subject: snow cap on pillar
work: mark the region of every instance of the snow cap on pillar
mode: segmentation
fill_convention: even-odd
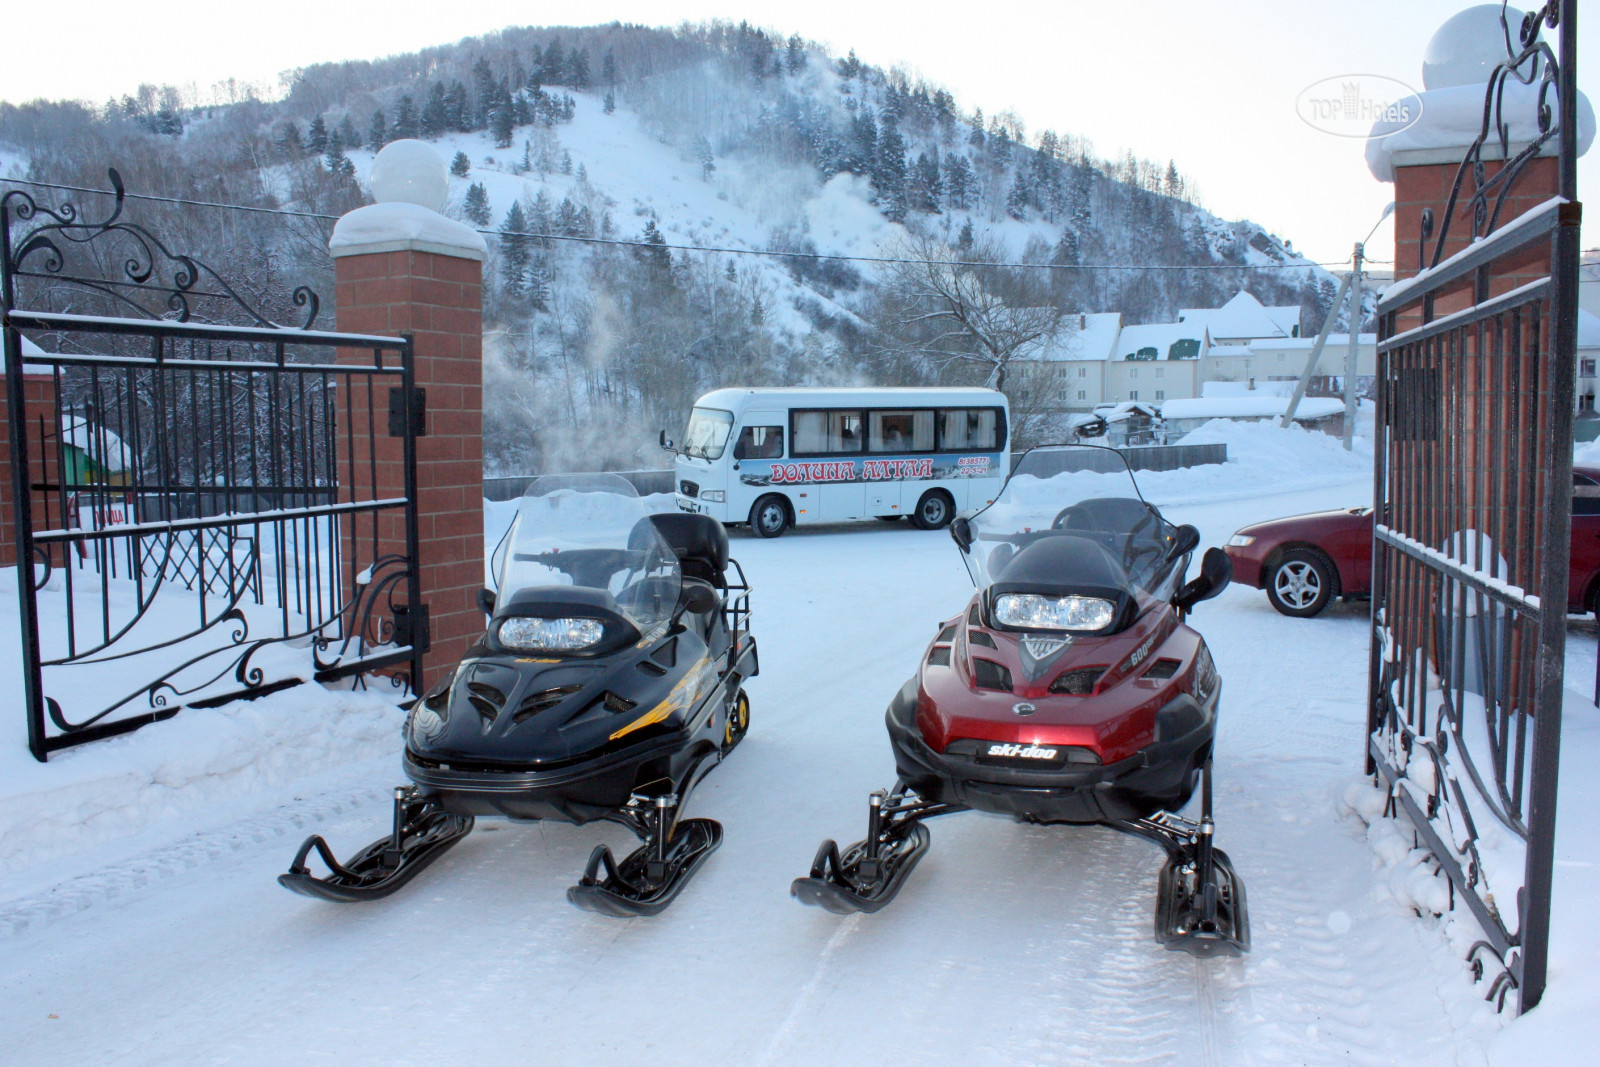
[[[1395,181],[1395,167],[1459,162],[1480,133],[1488,81],[1495,67],[1511,57],[1506,47],[1520,51],[1520,32],[1525,13],[1506,7],[1504,27],[1498,3],[1471,7],[1447,19],[1426,46],[1422,71],[1425,90],[1396,100],[1391,114],[1373,125],[1364,151],[1370,171],[1379,182]],[[1500,116],[1507,128],[1509,151],[1513,156],[1539,137],[1538,119],[1540,100],[1538,56],[1503,81]],[[1595,136],[1595,114],[1585,94],[1577,93],[1577,149],[1580,156],[1587,151]],[[1482,146],[1481,157],[1486,161],[1502,159],[1498,138],[1493,136]],[[1540,155],[1556,155],[1558,139],[1552,138],[1541,147]],[[1557,104],[1553,86],[1545,100],[1553,110]]]
[[[488,250],[485,240],[474,229],[441,214],[449,195],[449,173],[443,157],[430,144],[414,139],[401,139],[386,146],[375,156],[367,181],[376,203],[357,209],[343,216],[336,224],[328,246],[333,257],[403,250],[422,251],[483,261]]]

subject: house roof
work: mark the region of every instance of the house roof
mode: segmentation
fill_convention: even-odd
[[[1220,308],[1212,309],[1180,309],[1179,321],[1207,329],[1214,342],[1229,339],[1286,338],[1292,335],[1294,326],[1298,325],[1299,309],[1282,307],[1267,309],[1249,292],[1242,290]]]
[[[1600,348],[1600,317],[1586,310],[1580,308],[1578,314],[1577,347],[1582,349]]]
[[[1145,324],[1123,327],[1111,357],[1122,361],[1144,348],[1153,347],[1157,350],[1157,358],[1163,360],[1170,359],[1169,351],[1173,344],[1181,340],[1192,340],[1198,342],[1199,350],[1197,355],[1204,355],[1207,347],[1205,328],[1184,322],[1163,324]]]
[[[82,451],[94,462],[106,471],[119,472],[127,469],[131,462],[131,453],[118,435],[81,417],[68,417],[63,422],[60,432],[62,440],[67,444]]]
[[[1077,361],[1092,360],[1103,361],[1111,358],[1121,329],[1121,313],[1067,315],[1063,320],[1069,327],[1055,345],[1040,355],[1040,359],[1052,361]]]

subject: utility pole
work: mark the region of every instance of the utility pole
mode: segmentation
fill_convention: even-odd
[[[1286,428],[1292,423],[1298,407],[1305,395],[1310,379],[1314,376],[1316,368],[1341,306],[1351,285],[1351,277],[1347,274],[1342,278],[1336,295],[1326,312],[1323,324],[1316,338],[1295,390],[1280,422],[1280,428]]]
[[[1345,408],[1343,443],[1345,450],[1352,451],[1357,411],[1357,406],[1355,385],[1362,313],[1362,266],[1364,255],[1364,244],[1359,242],[1354,245],[1351,285],[1348,344],[1346,356],[1343,393]]]

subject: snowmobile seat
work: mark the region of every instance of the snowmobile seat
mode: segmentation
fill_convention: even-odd
[[[721,522],[704,515],[681,512],[651,514],[650,520],[678,558],[684,578],[706,582],[719,590],[726,589],[725,573],[729,558],[729,540]]]

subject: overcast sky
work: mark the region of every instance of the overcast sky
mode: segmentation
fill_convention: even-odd
[[[10,56],[0,67],[0,100],[77,97],[98,103],[148,82],[208,86],[222,79],[277,83],[280,73],[315,62],[377,57],[515,25],[620,21],[656,25],[715,19],[746,20],[786,36],[794,32],[880,66],[899,65],[953,91],[963,109],[1015,110],[1032,136],[1047,127],[1088,137],[1103,157],[1125,152],[1173,161],[1198,184],[1205,206],[1228,218],[1250,217],[1319,260],[1341,261],[1378,218],[1393,189],[1372,179],[1361,155],[1362,142],[1312,130],[1296,116],[1295,97],[1313,81],[1351,73],[1384,75],[1420,88],[1422,53],[1436,27],[1467,4],[1459,0],[1218,0],[1028,3],[999,0],[956,6],[810,0],[805,4],[687,0],[596,0],[584,4],[465,0],[449,4],[396,1],[369,5],[333,0],[308,7],[210,4],[186,7],[172,15],[108,0],[75,0],[70,20],[36,16],[31,31],[11,38]],[[1600,64],[1600,16],[1592,10],[1579,33],[1580,87]],[[1600,150],[1579,161],[1580,198],[1600,205]],[[1368,256],[1383,261],[1392,256],[1392,233],[1386,223],[1371,240]],[[1585,248],[1600,244],[1594,222],[1585,227]]]

